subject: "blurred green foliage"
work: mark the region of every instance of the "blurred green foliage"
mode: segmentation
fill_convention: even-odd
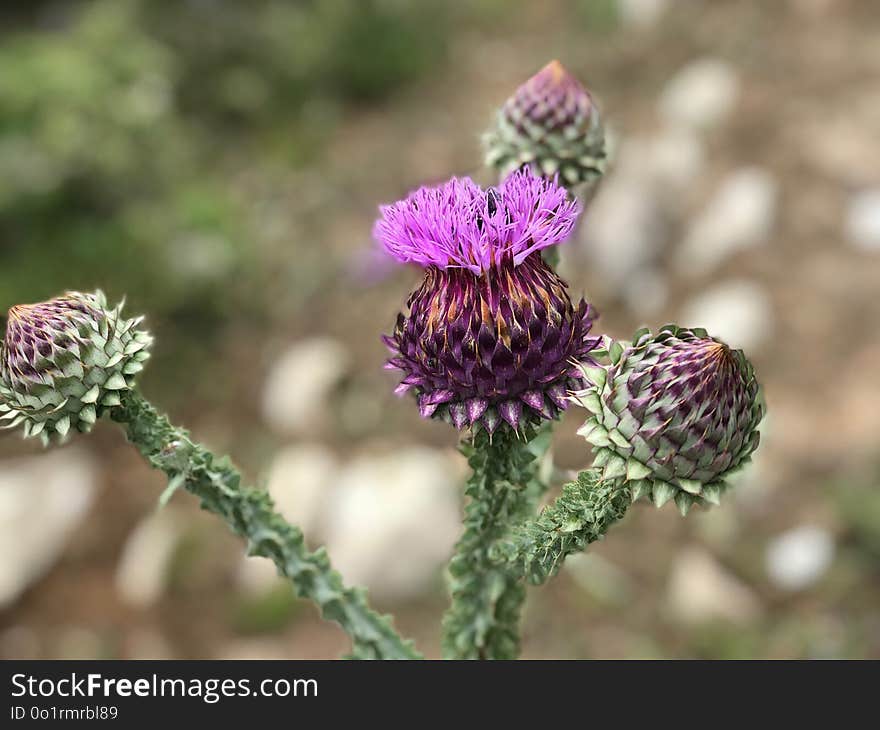
[[[88,2],[4,3],[0,15],[0,307],[46,298],[67,289],[104,288],[112,298],[127,294],[134,305],[162,323],[164,352],[183,352],[188,333],[198,332],[201,344],[209,344],[233,313],[261,312],[271,294],[260,286],[261,258],[254,250],[253,221],[235,188],[236,174],[263,164],[296,166],[316,157],[346,105],[373,102],[429,71],[445,55],[445,5],[373,0],[355,2],[258,0],[245,3],[217,0],[96,0]]]

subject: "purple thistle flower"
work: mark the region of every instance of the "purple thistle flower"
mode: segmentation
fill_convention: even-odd
[[[536,177],[528,171],[515,171],[498,187],[484,191],[469,178],[454,178],[439,187],[422,187],[400,202],[380,207],[381,215],[374,228],[374,235],[388,253],[399,261],[443,268],[465,268],[478,275],[509,256],[517,266],[533,252],[561,243],[569,236],[580,211],[577,201],[568,197],[566,190],[555,181]]]
[[[422,417],[444,417],[459,429],[479,424],[492,434],[503,422],[516,430],[526,423],[555,418],[567,406],[569,390],[582,386],[580,365],[595,364],[589,353],[600,345],[600,338],[588,335],[596,314],[584,300],[573,306],[564,282],[543,260],[539,251],[566,238],[579,211],[558,184],[518,171],[497,188],[484,192],[469,179],[455,179],[437,188],[423,188],[399,203],[381,208],[383,215],[374,232],[387,251],[402,262],[414,261],[426,267],[425,279],[408,300],[409,314],[400,313],[393,335],[382,338],[393,354],[385,367],[404,373],[396,393],[415,392]]]

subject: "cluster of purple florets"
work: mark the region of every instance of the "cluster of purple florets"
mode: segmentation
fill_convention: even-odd
[[[578,386],[581,373],[577,366],[593,363],[589,353],[600,345],[600,338],[588,335],[595,314],[585,300],[573,305],[564,282],[542,258],[540,251],[568,239],[581,209],[557,181],[538,177],[525,169],[514,172],[496,188],[482,189],[468,178],[454,178],[439,187],[423,187],[398,203],[382,207],[374,232],[385,251],[401,262],[414,262],[426,268],[424,281],[408,300],[409,312],[400,315],[394,333],[384,339],[392,354],[387,366],[404,374],[398,392],[414,391],[423,417],[442,416],[461,429],[479,424],[491,433],[504,422],[516,430],[529,421],[554,418],[566,407],[568,390]]]

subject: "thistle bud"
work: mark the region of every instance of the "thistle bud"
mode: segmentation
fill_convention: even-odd
[[[598,111],[588,91],[557,61],[552,61],[517,89],[498,112],[494,126],[485,135],[486,164],[497,168],[503,176],[520,167],[529,166],[539,175],[549,176],[557,174],[566,186],[573,186],[583,182],[595,183],[604,172],[606,155],[603,130]]]
[[[397,393],[415,392],[422,417],[443,417],[459,429],[479,425],[491,433],[503,423],[516,430],[527,423],[555,418],[568,402],[568,390],[582,386],[580,365],[596,364],[588,354],[600,344],[600,338],[588,336],[595,315],[585,300],[573,306],[565,284],[541,257],[541,250],[559,243],[570,234],[579,208],[560,185],[519,170],[495,189],[484,191],[469,179],[454,179],[436,188],[423,188],[398,203],[384,207],[374,233],[387,252],[402,262],[415,262],[426,268],[423,284],[408,299],[408,313],[399,315],[393,335],[383,338],[393,355],[386,366],[404,373]]]
[[[63,439],[72,428],[87,433],[105,410],[121,404],[120,394],[132,387],[134,376],[142,369],[148,357],[152,338],[147,332],[138,328],[143,318],[124,319],[121,315],[122,303],[109,309],[103,292],[97,291],[93,294],[74,292],[37,304],[13,306],[9,311],[5,337],[0,350],[0,421],[6,429],[23,426],[25,437],[41,436],[46,444],[53,436]]]
[[[659,507],[672,498],[684,515],[694,503],[717,503],[726,486],[725,478],[748,462],[759,441],[758,426],[764,415],[764,405],[752,366],[740,350],[733,350],[701,329],[684,329],[668,324],[653,336],[647,329],[638,332],[630,347],[615,343],[609,349],[610,365],[606,368],[584,368],[584,374],[590,385],[572,398],[592,413],[580,432],[596,449],[595,465],[604,468],[604,477],[629,480],[634,500],[646,495]]]

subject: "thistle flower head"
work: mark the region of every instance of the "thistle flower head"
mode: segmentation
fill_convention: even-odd
[[[404,377],[396,392],[415,391],[422,417],[444,417],[460,429],[479,424],[491,433],[503,422],[516,430],[527,422],[553,418],[567,405],[567,390],[580,384],[581,372],[575,365],[593,363],[589,353],[599,345],[599,338],[588,335],[595,314],[583,299],[575,308],[562,281],[540,256],[540,250],[563,240],[570,232],[579,209],[557,184],[522,171],[512,174],[499,188],[485,192],[468,179],[456,179],[436,188],[423,188],[397,204],[385,206],[374,233],[387,252],[399,260],[417,262],[426,268],[424,281],[408,300],[408,314],[400,314],[393,334],[383,339],[393,354],[386,367],[403,371]]]
[[[56,435],[63,439],[72,428],[87,432],[105,409],[120,404],[120,393],[131,387],[134,375],[143,368],[152,339],[148,333],[137,328],[142,318],[126,319],[121,316],[122,304],[109,309],[103,292],[98,291],[92,294],[74,292],[37,304],[13,306],[9,311],[4,341],[0,347],[0,420],[7,429],[22,425],[26,437],[41,435],[45,441]]]
[[[598,111],[588,91],[555,59],[518,88],[499,110],[495,123],[484,137],[487,164],[497,168],[504,174],[523,166],[531,166],[544,175],[558,174],[567,185],[596,180],[603,173],[605,160],[604,135]]]
[[[638,332],[631,346],[624,347],[617,342],[610,350],[611,365],[607,368],[584,368],[589,386],[572,397],[592,413],[580,433],[597,448],[595,464],[604,468],[604,477],[630,480],[634,499],[649,495],[659,507],[673,497],[684,514],[692,504],[703,502],[716,503],[726,486],[724,479],[747,462],[759,442],[758,426],[764,414],[764,406],[752,366],[740,350],[733,350],[701,329],[684,329],[668,324],[653,336],[647,329]]]
[[[532,253],[564,241],[570,234],[580,211],[577,201],[568,197],[566,190],[554,181],[537,177],[526,171],[515,171],[497,188],[482,189],[469,178],[454,178],[437,187],[423,187],[397,203],[380,207],[382,216],[375,225],[374,235],[388,253],[399,261],[441,268],[465,268],[478,276],[508,259],[518,266]]]

